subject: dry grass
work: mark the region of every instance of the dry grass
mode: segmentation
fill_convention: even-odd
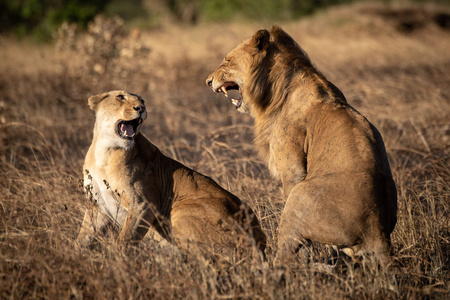
[[[124,89],[141,94],[146,99],[150,114],[142,131],[166,154],[205,174],[209,175],[249,204],[257,213],[269,238],[268,260],[273,258],[276,230],[283,204],[280,183],[270,177],[267,169],[257,157],[252,144],[252,121],[249,116],[238,114],[225,99],[212,93],[204,84],[207,74],[217,66],[224,55],[241,40],[262,27],[271,27],[270,23],[249,24],[203,25],[191,28],[167,27],[142,34],[139,40],[152,50],[147,56],[113,58],[118,67],[104,74],[93,73],[85,64],[88,57],[72,52],[56,53],[52,47],[40,47],[1,37],[0,97],[0,298],[76,298],[124,299],[129,298],[262,298],[266,299],[293,298],[446,298],[450,296],[450,222],[449,218],[450,206],[450,123],[450,33],[430,23],[411,33],[398,32],[393,24],[378,16],[362,12],[360,6],[330,10],[310,19],[281,25],[304,47],[320,70],[345,93],[349,102],[377,126],[384,137],[399,195],[398,224],[392,236],[396,266],[382,272],[368,264],[364,267],[342,266],[326,271],[317,265],[297,262],[279,269],[248,259],[234,265],[223,267],[201,257],[188,257],[151,241],[123,250],[117,249],[113,238],[105,238],[100,249],[89,251],[78,251],[74,243],[86,204],[79,185],[83,160],[91,140],[94,116],[87,106],[88,96],[113,89]],[[327,250],[318,246],[317,254]]]

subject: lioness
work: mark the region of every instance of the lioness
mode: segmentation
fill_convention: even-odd
[[[370,251],[381,262],[387,262],[390,245],[390,235],[396,223],[397,201],[396,187],[392,177],[382,137],[375,127],[346,102],[344,95],[315,68],[302,48],[285,32],[276,25],[269,31],[260,29],[252,37],[245,40],[228,54],[218,68],[205,81],[215,92],[227,95],[230,90],[238,90],[240,95],[231,101],[239,111],[249,113],[255,120],[255,144],[261,156],[267,163],[271,173],[281,179],[286,200],[278,231],[278,251],[274,263],[281,263],[305,242],[312,241],[335,245],[354,258]]]
[[[263,253],[265,248],[266,238],[254,213],[235,196],[222,188],[213,180],[162,154],[140,131],[142,123],[148,115],[143,100],[140,96],[123,91],[113,91],[89,97],[88,106],[97,113],[92,143],[87,153],[84,164],[84,184],[89,198],[95,201],[94,213],[87,208],[77,241],[82,245],[89,245],[94,239],[96,233],[101,233],[109,223],[119,227],[120,233],[118,237],[119,243],[128,242],[136,242],[142,239],[149,229],[157,231],[161,236],[170,241],[174,241],[182,248],[186,249],[193,245],[214,249],[223,254],[233,252],[236,247],[254,244]]]

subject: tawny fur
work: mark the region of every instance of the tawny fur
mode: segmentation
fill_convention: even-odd
[[[167,240],[176,242],[180,247],[186,249],[194,247],[231,256],[236,250],[241,251],[243,247],[255,246],[264,253],[266,238],[253,211],[233,195],[222,188],[210,178],[203,175],[162,154],[140,131],[140,124],[136,129],[136,135],[131,139],[120,138],[115,125],[118,120],[146,119],[147,114],[143,100],[140,96],[121,91],[112,91],[104,94],[89,97],[89,105],[96,113],[96,119],[93,140],[86,156],[83,168],[85,185],[89,197],[96,202],[93,210],[87,209],[78,238],[79,244],[88,245],[93,242],[97,234],[101,234],[109,223],[118,227],[120,232],[118,238],[119,243],[140,241],[150,229],[153,235],[155,230]]]
[[[294,40],[278,26],[274,26],[271,31],[261,30],[245,40],[228,54],[220,66],[208,77],[207,82],[218,93],[224,84],[238,83],[242,97],[242,104],[238,109],[251,115],[255,121],[254,133],[256,146],[261,156],[266,162],[272,174],[281,179],[286,200],[278,231],[278,249],[276,263],[281,263],[291,255],[301,242],[314,241],[337,246],[352,256],[358,256],[364,253],[372,253],[382,262],[388,262],[391,235],[396,223],[397,195],[382,137],[375,127],[346,102],[344,95],[313,66],[306,54]]]

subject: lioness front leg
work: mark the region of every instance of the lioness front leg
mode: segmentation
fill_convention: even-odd
[[[123,243],[132,242],[132,243],[140,241],[146,234],[151,226],[158,222],[157,221],[154,211],[148,204],[144,203],[139,203],[133,205],[129,207],[125,221],[118,237],[118,242]],[[162,232],[156,228],[158,232]]]
[[[77,238],[77,242],[80,246],[85,247],[90,246],[93,242],[95,238],[98,234],[103,234],[107,226],[111,223],[109,218],[101,212],[97,206],[92,207],[92,209],[88,208],[86,209],[83,221],[81,227],[80,231]]]

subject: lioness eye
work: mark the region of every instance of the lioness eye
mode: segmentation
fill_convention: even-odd
[[[124,100],[125,99],[124,95],[120,94],[116,96],[116,99],[120,100]]]

